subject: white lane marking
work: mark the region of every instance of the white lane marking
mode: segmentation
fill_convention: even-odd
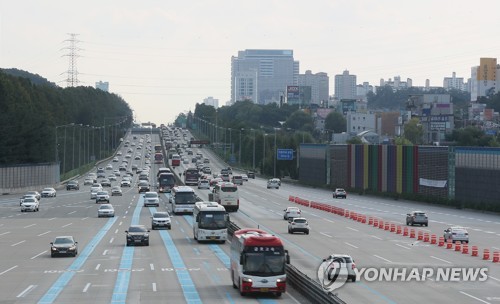
[[[381,240],[383,239],[379,237],[374,235],[370,235],[370,236],[379,240]]]
[[[462,291],[458,291],[461,293],[471,298],[483,303],[490,304],[491,304],[491,303],[478,298]]]
[[[88,217],[85,217],[80,220],[83,220],[88,219]]]
[[[322,232],[319,233],[330,238],[334,238],[332,236]]]
[[[91,284],[92,283],[87,283],[84,288],[82,292],[85,292],[83,293],[87,292]]]
[[[114,240],[114,238],[111,238],[109,242],[110,243],[112,243]]]
[[[16,246],[25,242],[25,240],[23,240],[19,242],[11,245],[12,247],[15,246]]]
[[[8,272],[9,271],[14,269],[18,267],[18,265],[16,265],[0,273],[0,275],[2,275]]]
[[[30,258],[32,260],[43,254],[45,254],[47,251],[46,250]]]
[[[347,242],[345,242],[345,244],[354,248],[358,249],[358,247]]]
[[[69,215],[77,212],[75,211],[71,211],[73,212],[70,212],[66,215]]]
[[[103,256],[107,254],[108,250],[104,250],[103,255],[102,253]]]
[[[490,231],[483,231],[486,233],[490,234],[494,234],[496,232]]]
[[[53,220],[57,218],[51,218],[47,220],[51,221]]]
[[[301,302],[300,302],[294,297],[289,293],[286,293],[286,295],[292,299],[294,301],[296,302],[294,303],[301,304]]]
[[[47,231],[45,232],[37,235],[37,236],[41,236],[49,233],[52,231]]]
[[[60,227],[63,228],[64,228],[68,226],[72,225],[72,223],[67,224]]]
[[[359,230],[349,227],[346,227],[346,228],[351,230],[354,231],[359,232]]]
[[[115,231],[115,234],[118,233],[119,230],[117,228]]]
[[[152,288],[155,293],[157,291],[156,284],[157,283],[152,283]]]
[[[30,225],[25,226],[22,228],[28,228],[33,226],[37,224],[32,224]]]
[[[37,286],[35,285],[29,285],[26,289],[16,296],[18,298],[23,297],[33,289]]]
[[[128,214],[128,209],[126,212],[125,210],[125,214]]]
[[[126,216],[121,217],[124,218],[126,218]]]
[[[100,266],[101,266],[101,264],[97,264],[95,268],[95,270],[99,270]]]
[[[490,276],[487,277],[490,278],[499,282],[500,282],[500,279]]]
[[[336,223],[334,221],[324,218],[324,220],[332,223]]]
[[[454,264],[451,262],[434,256],[429,256],[432,258],[449,264]]]
[[[376,255],[373,255],[376,257],[389,263],[393,263],[391,261],[380,256]]]
[[[406,249],[411,250],[411,248],[409,247],[407,247],[403,245],[399,244],[395,244],[395,245]]]
[[[0,235],[1,236],[11,233],[10,231],[2,233]]]
[[[151,263],[150,266],[150,268],[153,272],[154,270],[154,264]]]

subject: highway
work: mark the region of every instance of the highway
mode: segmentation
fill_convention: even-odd
[[[3,196],[0,200],[0,283],[3,303],[155,303],[159,302],[176,303],[308,303],[293,287],[279,298],[268,296],[248,296],[243,298],[232,286],[227,266],[229,244],[199,244],[193,240],[191,225],[192,217],[188,215],[173,216],[173,230],[151,230],[150,247],[125,247],[125,232],[131,223],[140,223],[150,227],[150,215],[157,209],[169,209],[168,195],[162,195],[160,208],[144,207],[135,187],[123,189],[123,197],[110,197],[117,216],[113,218],[97,218],[97,205],[90,198],[89,188],[80,180],[80,191],[59,190],[56,198],[41,198],[40,213],[20,213],[19,195]],[[290,253],[292,264],[314,279],[321,260],[332,253],[347,253],[353,257],[357,267],[488,267],[489,279],[484,282],[436,282],[429,278],[422,282],[369,282],[362,280],[348,284],[335,291],[341,299],[349,303],[494,303],[500,303],[500,265],[474,257],[395,234],[330,213],[301,206],[303,216],[309,220],[311,234],[287,234],[287,222],[283,220],[283,210],[288,206],[300,206],[287,200],[290,195],[329,204],[403,224],[407,211],[422,210],[429,214],[430,226],[422,228],[440,236],[447,224],[454,224],[468,227],[472,245],[493,249],[500,247],[500,220],[494,215],[381,198],[348,194],[347,199],[333,199],[330,191],[283,183],[280,189],[266,189],[266,180],[261,178],[251,179],[239,187],[240,211],[230,214],[231,220],[241,227],[258,227],[281,237]],[[73,235],[79,243],[79,255],[75,257],[50,258],[50,244],[56,235]],[[206,149],[195,148],[193,152],[200,152],[209,157],[213,172],[227,166]],[[209,190],[195,190],[200,197],[208,199]],[[155,176],[158,166],[152,163],[151,176]],[[159,142],[158,136],[153,134],[151,146]],[[182,164],[177,173],[192,165]],[[139,162],[144,166],[144,157]],[[119,163],[112,163],[116,169]]]

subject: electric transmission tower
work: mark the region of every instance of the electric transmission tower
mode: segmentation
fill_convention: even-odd
[[[63,41],[69,43],[69,46],[62,49],[68,50],[68,54],[62,55],[69,57],[69,66],[67,72],[67,76],[66,80],[67,84],[67,87],[73,87],[78,86],[79,82],[78,78],[77,63],[77,58],[80,57],[77,52],[82,50],[76,46],[80,42],[77,38],[77,34],[73,33],[69,33],[69,39]]]

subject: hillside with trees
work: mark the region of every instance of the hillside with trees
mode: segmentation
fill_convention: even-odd
[[[131,109],[125,101],[119,96],[89,87],[80,87],[60,88],[38,76],[23,71],[15,73],[23,77],[14,76],[0,70],[0,135],[0,165],[30,163],[51,162],[55,161],[56,145],[56,134],[58,134],[60,154],[64,147],[68,171],[76,162],[71,158],[74,154],[73,148],[77,151],[81,150],[82,136],[82,130],[87,133],[87,145],[92,145],[94,154],[98,154],[96,147],[102,146],[102,138],[110,138],[115,141],[120,132],[116,131],[111,135],[108,133],[113,131],[111,127],[103,128],[104,123],[108,124],[117,124],[120,120],[121,126],[116,125],[114,129],[126,127],[126,123],[130,124],[130,119],[123,119],[132,117]],[[98,157],[110,152],[100,148]],[[31,80],[38,79],[37,85]],[[61,146],[64,139],[65,147]],[[73,126],[70,128],[61,126]]]

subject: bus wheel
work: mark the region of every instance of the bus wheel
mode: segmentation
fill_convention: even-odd
[[[234,271],[232,271],[231,274],[232,284],[234,289],[238,289],[238,287],[234,282]]]
[[[276,292],[275,295],[277,297],[281,297],[282,293],[280,292]]]

